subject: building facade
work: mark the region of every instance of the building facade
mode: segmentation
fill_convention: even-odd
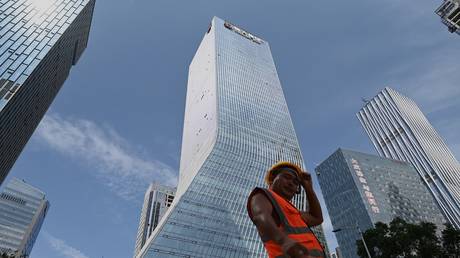
[[[19,179],[13,178],[6,186],[0,195],[0,253],[14,254],[16,258],[29,257],[31,251],[42,225],[49,208],[49,203],[45,198],[45,194],[41,191]]]
[[[165,215],[138,257],[265,257],[266,254],[255,227],[247,215],[246,204],[249,194],[254,187],[264,187],[265,172],[277,161],[286,160],[303,167],[303,160],[268,42],[230,23],[214,17],[190,65],[187,91],[178,188],[174,203]],[[307,204],[303,190],[301,195],[297,195],[294,202],[299,208],[305,209]]]
[[[335,249],[335,253],[337,258],[342,258],[341,254],[340,247],[336,247]]]
[[[409,162],[413,165],[436,200],[447,220],[456,228],[460,228],[460,165],[441,137],[432,126],[414,101],[394,90],[387,87],[365,105],[357,114],[358,118],[378,152],[380,156]]]
[[[0,0],[0,161],[0,185],[3,181],[58,92],[68,75],[72,65],[76,64],[87,44],[95,0]]]
[[[339,149],[319,165],[316,170],[322,191],[334,229],[342,229],[336,235],[340,248],[340,256],[346,258],[358,258],[356,243],[360,236],[357,226],[363,231],[372,227],[377,221],[388,223],[396,217],[399,217],[410,223],[418,223],[422,221],[432,222],[441,228],[445,220],[434,199],[422,182],[420,177],[411,164],[404,162],[348,150]]]
[[[445,0],[443,3],[435,12],[437,14],[441,17],[441,21],[446,25],[449,31],[449,32],[454,33],[460,34],[460,0]]]
[[[157,183],[152,183],[149,187],[145,194],[144,201],[141,213],[137,236],[136,240],[135,247],[134,257],[136,257],[144,245],[146,241],[151,235],[154,229],[157,227],[158,223],[171,205],[174,199],[176,188],[161,185]]]

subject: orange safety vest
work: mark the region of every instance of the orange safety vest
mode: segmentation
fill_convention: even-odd
[[[308,257],[318,257],[325,258],[326,256],[323,248],[316,237],[307,224],[301,217],[300,211],[291,203],[271,190],[260,188],[255,188],[252,192],[250,196],[260,191],[265,194],[272,204],[274,209],[280,220],[279,228],[283,232],[290,238],[298,242],[309,251]],[[260,235],[266,250],[270,258],[282,258],[284,257],[281,246],[273,240],[261,235]],[[248,206],[249,215],[252,220],[252,215],[249,208],[249,201]]]

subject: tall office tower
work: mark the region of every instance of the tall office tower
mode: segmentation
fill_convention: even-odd
[[[247,215],[246,204],[250,191],[257,186],[263,187],[265,173],[276,161],[287,160],[302,166],[303,162],[296,136],[268,43],[246,31],[216,17],[212,21],[190,65],[186,102],[180,168],[179,182],[175,200],[140,253],[137,257],[265,257],[266,254],[255,227]],[[304,191],[294,199],[297,206],[303,208],[307,205]]]
[[[1,184],[55,97],[68,75],[72,65],[76,64],[87,44],[95,0],[0,0],[0,184]]]
[[[141,214],[140,219],[135,247],[134,257],[136,257],[144,245],[146,241],[151,235],[153,231],[157,226],[159,222],[172,203],[175,195],[176,189],[171,187],[161,185],[157,183],[152,183],[149,187],[145,194],[143,206]]]
[[[387,87],[365,105],[356,115],[372,141],[380,156],[409,162],[413,165],[436,200],[447,220],[456,228],[460,228],[460,165],[440,136],[431,125],[414,101]]]
[[[339,247],[337,247],[336,246],[335,251],[337,258],[342,258],[341,252]]]
[[[452,33],[457,32],[455,33],[460,34],[460,0],[445,0],[441,6],[435,11],[441,18],[442,22],[448,27],[448,30]]]
[[[394,217],[399,217],[411,223],[417,223],[424,221],[435,223],[438,227],[443,227],[444,218],[431,194],[427,190],[418,174],[410,163],[343,149],[338,149],[315,169],[318,175],[319,181],[334,229],[342,229],[336,235],[340,248],[340,255],[345,258],[357,258],[356,240],[361,239],[357,226],[363,231],[372,227],[377,222],[389,223]]]
[[[311,228],[317,238],[324,250],[325,254],[326,257],[330,257],[329,246],[328,248],[327,240],[324,233],[324,229],[322,225],[314,227]],[[324,206],[322,210],[326,210]]]
[[[0,253],[15,254],[14,258],[29,257],[33,246],[47,213],[49,207],[49,203],[45,198],[45,194],[41,191],[19,179],[13,178],[6,186],[0,195]]]

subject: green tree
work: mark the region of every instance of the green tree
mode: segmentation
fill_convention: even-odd
[[[456,257],[454,258],[460,257],[460,230],[458,230],[452,227],[452,225],[447,223],[445,228],[442,232],[443,257]]]
[[[433,223],[423,222],[416,224],[407,223],[407,222],[400,218],[395,218],[388,225],[381,222],[376,223],[374,228],[365,231],[363,235],[372,257],[377,258],[394,258],[398,257],[413,258],[432,258],[441,257],[442,251],[440,241],[436,235],[436,227]],[[367,258],[367,254],[361,241],[360,240],[356,242],[358,247],[357,254],[363,258]]]
[[[440,241],[436,235],[436,225],[432,223],[426,222],[422,222],[418,224],[409,224],[410,231],[412,231],[410,235],[412,240],[411,243],[411,250],[415,255],[415,257],[426,258],[441,257],[441,253],[442,255]]]
[[[364,238],[369,249],[371,256],[377,258],[383,257],[387,257],[388,254],[386,254],[387,250],[387,246],[391,245],[389,234],[389,228],[387,224],[381,222],[377,222],[372,230],[368,230],[363,233]],[[367,254],[365,250],[364,246],[361,240],[357,240],[358,252],[359,256],[367,258]]]
[[[387,246],[390,250],[387,251],[388,255],[390,255],[385,257],[395,257],[399,255],[406,257],[412,257],[412,250],[411,241],[413,229],[402,219],[397,217],[391,221],[389,225],[389,235],[391,246]]]

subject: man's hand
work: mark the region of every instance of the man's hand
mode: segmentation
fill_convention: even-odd
[[[323,222],[323,219],[321,207],[313,188],[312,177],[310,173],[306,172],[302,172],[299,176],[301,185],[302,185],[306,193],[308,202],[309,210],[306,212],[301,212],[302,219],[310,226],[314,226],[319,225]]]
[[[311,177],[310,173],[306,172],[301,172],[300,177],[300,182],[303,187],[307,190],[308,189],[313,189],[312,177]]]

